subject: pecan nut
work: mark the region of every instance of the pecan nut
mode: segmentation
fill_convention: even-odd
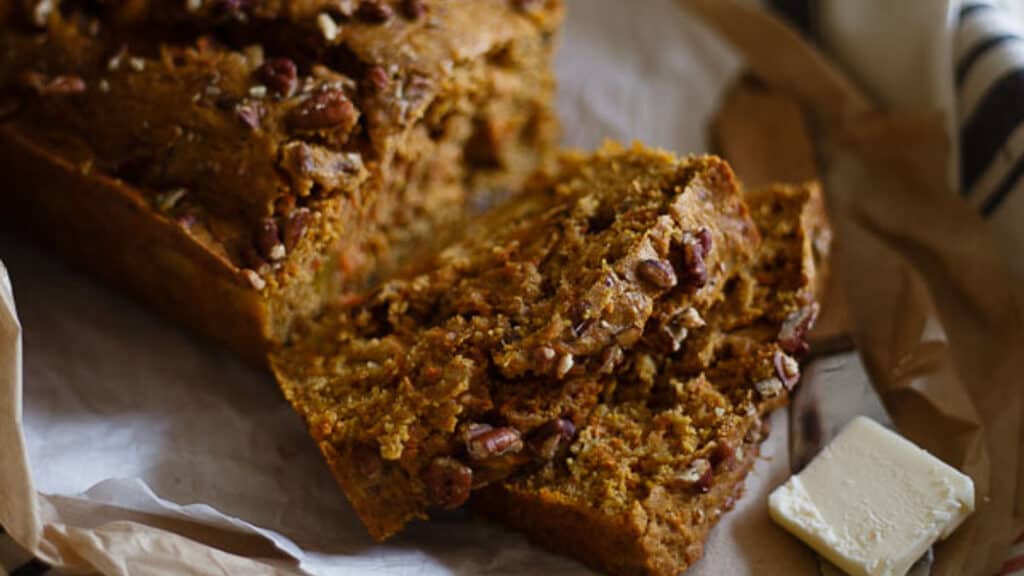
[[[701,493],[709,492],[713,478],[712,466],[708,459],[699,458],[692,461],[688,467],[681,473],[677,477],[679,482],[688,487],[690,487]]]
[[[544,345],[536,348],[532,351],[531,356],[533,367],[533,372],[537,374],[546,374],[552,370],[557,354],[555,350],[549,346]]]
[[[798,362],[791,356],[781,351],[776,351],[773,358],[774,365],[776,374],[787,390],[792,390],[799,380],[800,376],[800,367]]]
[[[782,381],[776,377],[772,377],[755,383],[755,390],[764,398],[771,398],[779,396],[786,388]]]
[[[604,350],[600,358],[600,362],[601,362],[598,373],[608,375],[612,374],[624,358],[624,354],[622,350],[619,346],[613,345]]]
[[[389,73],[381,66],[372,66],[368,71],[366,75],[366,79],[372,91],[378,94],[385,93],[390,87],[391,81]]]
[[[292,129],[300,131],[336,130],[347,133],[355,126],[357,119],[357,112],[355,107],[346,95],[339,89],[328,89],[311,96],[290,112],[288,119],[289,125]]]
[[[363,0],[356,13],[359,18],[366,21],[377,24],[385,23],[392,18],[394,13],[391,7],[387,4],[380,0]]]
[[[270,89],[273,94],[286,98],[292,96],[297,88],[297,67],[294,61],[288,58],[279,57],[268,60],[256,71],[257,78]]]
[[[454,458],[446,457],[438,457],[432,461],[425,471],[423,478],[428,497],[433,504],[444,509],[454,509],[459,507],[468,500],[472,488],[473,474],[471,469]]]
[[[281,240],[278,226],[276,221],[272,218],[264,218],[260,222],[256,230],[256,245],[261,255],[268,260],[275,261],[283,259],[286,254],[286,250]]]
[[[524,447],[519,431],[512,427],[495,427],[485,424],[472,424],[465,434],[465,442],[467,451],[471,458],[478,460],[485,460],[489,458],[518,453]]]
[[[565,452],[575,436],[576,432],[576,427],[569,419],[559,418],[540,426],[530,437],[529,442],[531,450],[544,460],[552,460]]]
[[[246,100],[237,104],[234,109],[236,117],[251,131],[259,130],[261,126],[261,119],[263,115],[263,108],[258,102]]]
[[[294,249],[305,234],[312,217],[312,212],[306,207],[295,209],[285,222],[284,226],[282,239],[284,246],[289,253]]]
[[[78,94],[86,91],[87,87],[85,82],[81,77],[72,75],[59,75],[49,78],[42,74],[35,72],[27,72],[23,79],[25,85],[34,90],[37,94],[45,96],[54,95],[65,95]]]
[[[357,470],[363,477],[369,480],[374,480],[378,478],[383,467],[383,463],[379,451],[368,446],[360,445],[354,448],[351,455]]]
[[[636,272],[638,277],[645,282],[661,290],[667,290],[673,288],[677,283],[677,277],[675,271],[670,263],[664,261],[653,259],[647,259],[642,261],[637,265]]]
[[[790,354],[801,355],[809,351],[809,346],[806,341],[806,335],[813,326],[820,308],[816,302],[793,313],[785,319],[780,329],[777,339],[781,347]]]
[[[401,7],[402,14],[408,19],[414,21],[422,17],[426,11],[426,7],[423,0],[402,0]]]
[[[687,236],[684,240],[683,276],[687,285],[695,289],[701,288],[708,283],[708,272],[706,259],[712,248],[712,238],[710,230],[706,227],[700,229],[696,234]]]

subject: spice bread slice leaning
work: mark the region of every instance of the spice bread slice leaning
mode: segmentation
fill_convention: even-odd
[[[524,193],[468,228],[464,238],[439,253],[421,274],[388,282],[363,300],[332,310],[272,357],[273,367],[286,397],[302,417],[355,510],[374,538],[384,539],[432,509],[461,507],[471,491],[521,469],[563,455],[558,446],[575,422],[582,423],[626,352],[638,343],[660,300],[672,297],[704,312],[723,299],[727,279],[750,261],[758,236],[728,165],[712,156],[679,160],[666,153],[611,145],[596,154],[566,154],[555,172],[535,178]]]
[[[565,441],[565,457],[541,464],[474,493],[473,508],[527,534],[534,542],[611,574],[664,576],[680,574],[702,555],[703,544],[712,527],[742,493],[743,483],[767,431],[764,416],[783,403],[800,376],[797,358],[806,350],[805,336],[816,312],[816,278],[826,264],[828,228],[816,185],[796,187],[776,186],[750,194],[751,212],[762,234],[753,264],[728,276],[724,299],[699,316],[684,300],[661,298],[640,344],[629,352],[600,405],[575,426],[576,433]],[[688,317],[689,332],[680,344],[666,348],[665,327],[679,315]]]

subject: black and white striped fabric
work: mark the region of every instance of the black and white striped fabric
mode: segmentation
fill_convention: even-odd
[[[955,42],[955,81],[961,130],[961,193],[987,218],[995,217],[1004,207],[1018,206],[1024,215],[1024,197],[1019,190],[1024,184],[1024,30],[1019,21],[996,3],[975,0],[962,4]]]
[[[961,141],[961,193],[989,222],[1005,254],[1016,255],[1008,259],[1012,271],[1021,279],[1024,275],[1024,227],[1024,122],[1024,5],[992,0],[965,0],[960,7],[955,42],[955,82]]]

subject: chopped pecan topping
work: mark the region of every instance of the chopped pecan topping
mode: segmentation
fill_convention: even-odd
[[[266,287],[266,283],[260,275],[256,271],[249,269],[243,269],[242,272],[249,284],[258,291],[262,291]]]
[[[256,77],[274,94],[281,97],[290,97],[295,93],[297,86],[297,66],[290,58],[274,58],[267,61],[256,70]]]
[[[800,370],[799,363],[792,357],[785,353],[780,351],[776,351],[773,358],[775,370],[778,377],[785,386],[787,390],[792,390],[800,378]]]
[[[657,336],[657,344],[661,350],[669,353],[673,353],[680,350],[684,341],[689,337],[689,328],[674,323],[670,323],[662,326]]]
[[[785,390],[785,386],[781,380],[775,376],[755,383],[755,390],[764,398],[772,398],[780,395]]]
[[[279,230],[276,220],[268,217],[261,220],[256,232],[256,244],[261,255],[268,260],[275,261],[283,259],[286,254],[285,248],[281,241]]]
[[[426,469],[423,478],[429,498],[435,505],[445,509],[456,509],[468,500],[472,486],[473,474],[471,469],[455,459],[447,457],[437,457]]]
[[[519,431],[512,427],[499,427],[495,428],[486,424],[472,424],[465,434],[465,442],[468,454],[475,460],[483,460],[502,455],[518,453],[524,447]]]
[[[354,462],[356,470],[365,478],[369,480],[373,480],[379,477],[383,464],[379,451],[368,446],[360,445],[353,449],[351,456]]]
[[[401,7],[402,14],[408,19],[415,21],[424,15],[426,11],[426,8],[423,0],[402,0]]]
[[[340,27],[331,16],[331,15],[325,12],[317,15],[316,23],[324,39],[330,42],[335,41],[340,33]]]
[[[549,346],[544,345],[534,349],[531,355],[533,363],[533,372],[537,374],[544,374],[549,372],[552,368],[557,354],[555,350]]]
[[[615,337],[618,344],[626,348],[630,348],[643,336],[643,329],[636,326],[631,326],[618,333]]]
[[[708,272],[706,262],[706,258],[712,247],[712,242],[710,230],[703,227],[696,235],[688,235],[684,242],[683,276],[686,284],[693,288],[698,289],[706,285],[708,280]]]
[[[366,79],[372,91],[379,94],[387,91],[390,85],[390,77],[387,71],[381,66],[372,66],[367,73]]]
[[[283,242],[285,247],[288,252],[292,251],[305,234],[308,225],[312,218],[312,214],[309,209],[304,207],[294,210],[285,222],[283,232]]]
[[[807,334],[813,326],[819,311],[818,303],[813,303],[812,305],[802,308],[785,319],[778,335],[778,341],[781,347],[790,354],[801,355],[806,353],[809,349],[806,339]]]
[[[545,460],[553,460],[568,448],[576,434],[576,427],[569,419],[559,418],[550,421],[541,426],[530,435],[529,444],[533,452]]]
[[[243,125],[253,131],[259,130],[261,126],[261,118],[263,114],[263,107],[257,102],[245,100],[236,105],[234,111],[237,118],[241,121]]]
[[[622,349],[618,346],[613,345],[605,349],[601,357],[601,363],[599,369],[599,374],[612,374],[621,362],[624,356]]]
[[[713,477],[712,465],[707,459],[699,458],[692,461],[688,467],[678,476],[678,480],[685,485],[693,488],[701,493],[706,493],[710,488],[712,483]]]
[[[671,264],[664,261],[652,259],[647,259],[640,262],[637,267],[636,272],[638,277],[645,282],[659,289],[666,290],[670,289],[677,284],[677,278],[674,270]]]
[[[289,116],[289,124],[293,129],[301,131],[314,131],[330,129],[338,130],[347,133],[354,127],[357,119],[357,112],[355,107],[346,95],[340,89],[329,89],[313,95],[292,111]]]
[[[681,325],[689,329],[695,329],[707,326],[705,321],[697,309],[691,306],[686,308],[679,316],[678,320]]]
[[[704,227],[699,230],[697,234],[697,239],[700,244],[702,251],[702,256],[707,256],[711,252],[713,245],[713,238],[710,229]]]
[[[713,442],[714,446],[709,456],[709,461],[713,467],[720,468],[731,469],[736,461],[736,451],[738,447],[729,441],[721,440]]]
[[[574,358],[572,354],[566,353],[560,358],[556,367],[556,375],[559,379],[565,377],[574,366]]]
[[[403,89],[403,96],[410,106],[414,107],[423,101],[429,93],[431,86],[431,81],[426,77],[420,74],[413,73],[408,78]]]
[[[356,15],[361,19],[373,23],[384,23],[391,19],[394,14],[392,8],[387,4],[381,0],[363,0],[358,9]]]
[[[24,77],[24,83],[40,95],[62,95],[77,94],[86,91],[87,87],[85,82],[81,77],[73,75],[59,75],[49,78],[42,74],[37,72],[27,72]]]

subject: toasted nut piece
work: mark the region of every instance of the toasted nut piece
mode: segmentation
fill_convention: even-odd
[[[249,283],[258,291],[262,291],[266,287],[266,283],[263,279],[256,271],[249,269],[243,269],[242,272],[245,276]]]
[[[689,466],[678,476],[678,480],[686,486],[694,488],[699,492],[704,493],[710,489],[713,477],[712,467],[710,462],[707,459],[699,458],[691,462]]]
[[[657,288],[664,290],[672,289],[677,283],[677,277],[673,268],[670,263],[659,260],[652,259],[648,259],[640,262],[637,266],[636,273],[640,279]]]
[[[707,326],[705,321],[697,309],[691,306],[685,309],[679,316],[679,321],[681,325],[689,329],[695,329]]]
[[[818,303],[813,303],[788,316],[780,328],[778,336],[778,342],[787,353],[799,355],[805,354],[809,349],[806,339],[807,334],[813,326],[819,311]]]
[[[559,360],[556,369],[556,374],[558,378],[562,378],[574,367],[574,358],[572,354],[564,354]]]
[[[329,89],[313,95],[296,108],[292,110],[288,117],[289,125],[292,129],[300,131],[337,130],[348,134],[355,125],[357,120],[357,112],[354,105],[342,91],[337,89]]]
[[[774,377],[760,381],[755,384],[755,388],[760,395],[764,398],[770,398],[775,397],[781,394],[785,388],[784,383],[778,378]]]
[[[385,23],[393,17],[393,10],[389,5],[380,0],[363,0],[357,11],[357,16],[366,21],[373,23]]]
[[[295,92],[298,84],[297,79],[297,66],[291,59],[280,57],[267,60],[256,71],[256,78],[274,94],[281,97],[291,97]]]
[[[415,21],[425,14],[426,10],[423,0],[402,0],[401,7],[402,13],[407,19]]]
[[[351,456],[359,473],[367,479],[373,480],[379,477],[383,464],[379,451],[368,446],[360,445],[353,449]]]
[[[483,460],[494,457],[517,453],[522,450],[523,445],[519,431],[512,427],[501,427],[495,428],[486,424],[472,424],[465,435],[466,447],[470,457],[476,460]]]
[[[453,458],[445,457],[437,457],[427,468],[422,479],[426,486],[428,498],[437,506],[446,509],[458,508],[468,500],[472,486],[473,476],[472,469]]]
[[[569,419],[559,418],[548,422],[534,431],[530,438],[529,443],[532,451],[545,460],[551,460],[562,453],[571,443],[576,433],[576,427]]]
[[[777,350],[773,358],[776,374],[785,386],[787,390],[792,390],[799,380],[800,376],[800,367],[798,362],[786,353]]]
[[[534,349],[532,354],[533,366],[533,371],[538,374],[544,374],[549,372],[553,366],[557,355],[556,351],[549,346],[544,345]]]
[[[269,261],[275,261],[284,258],[286,251],[284,246],[281,242],[277,221],[272,218],[264,218],[260,222],[256,232],[256,244],[261,255]]]
[[[694,289],[700,289],[708,283],[708,272],[706,262],[706,258],[712,247],[711,233],[705,226],[694,235],[688,234],[684,240],[683,276],[685,284]]]
[[[295,209],[285,223],[283,233],[283,242],[285,247],[288,252],[292,251],[305,234],[308,225],[312,218],[312,214],[309,209],[304,207]]]
[[[601,364],[599,368],[599,374],[612,374],[617,367],[621,362],[624,356],[622,349],[619,347],[614,345],[605,349],[601,357]]]

